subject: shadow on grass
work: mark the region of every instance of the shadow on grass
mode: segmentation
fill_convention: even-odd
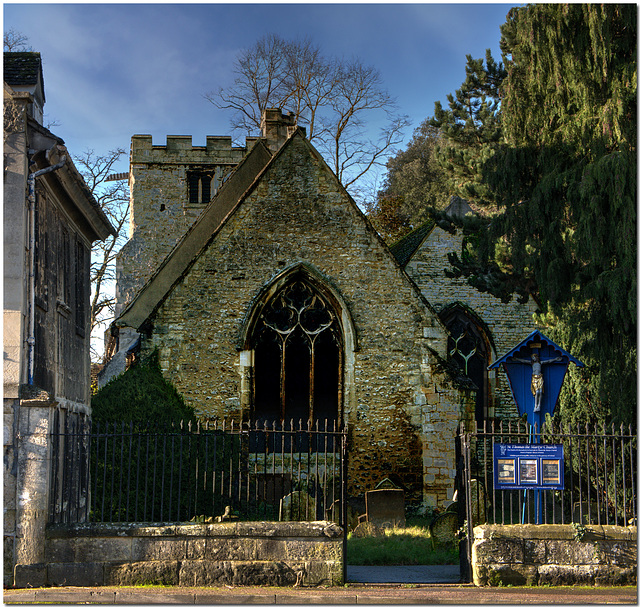
[[[415,565],[454,565],[459,563],[459,554],[457,544],[450,546],[433,546],[428,526],[414,525],[403,528],[386,529],[383,537],[355,537],[350,533],[347,539],[347,564],[352,566]]]

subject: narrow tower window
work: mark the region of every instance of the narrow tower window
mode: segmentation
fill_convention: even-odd
[[[211,199],[211,185],[213,173],[207,172],[195,172],[188,172],[189,204],[208,204]]]

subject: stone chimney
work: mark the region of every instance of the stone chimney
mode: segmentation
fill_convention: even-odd
[[[289,111],[285,116],[280,109],[266,109],[263,113],[261,123],[261,136],[266,139],[267,145],[272,152],[276,152],[293,132],[298,128],[295,114]],[[300,127],[304,132],[304,128]]]

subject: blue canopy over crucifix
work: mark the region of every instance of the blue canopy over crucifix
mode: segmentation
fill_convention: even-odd
[[[536,330],[506,354],[488,367],[494,369],[502,365],[506,372],[512,394],[517,405],[520,416],[527,414],[527,420],[531,422],[543,420],[546,413],[553,414],[569,363],[574,363],[578,367],[584,367],[584,364],[545,336]],[[542,390],[539,411],[534,411],[536,403],[534,389],[538,387]],[[533,377],[536,370],[541,371],[541,378],[537,379]],[[537,355],[538,367],[534,363],[534,355]]]

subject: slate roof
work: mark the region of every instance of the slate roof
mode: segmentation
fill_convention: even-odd
[[[389,247],[391,251],[396,258],[399,264],[404,268],[424,240],[431,232],[435,225],[434,219],[430,218],[421,225]],[[450,217],[463,217],[469,214],[475,214],[475,212],[471,207],[467,201],[457,196],[452,196],[449,205],[444,209],[444,213]]]
[[[420,246],[424,240],[431,232],[435,224],[434,219],[429,219],[421,225],[395,243],[390,245],[389,249],[403,269]]]
[[[12,86],[17,86],[36,85],[40,82],[44,90],[44,81],[43,77],[41,56],[39,52],[4,52],[3,63],[3,76],[6,83]]]

